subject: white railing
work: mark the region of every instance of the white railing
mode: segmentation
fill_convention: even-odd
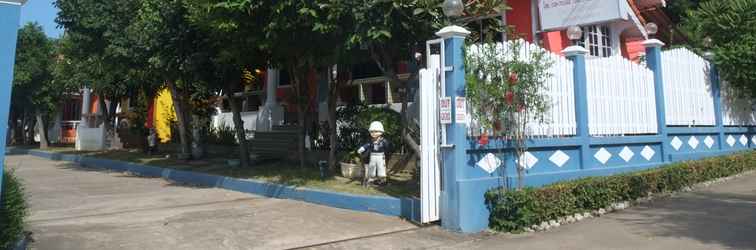
[[[695,126],[696,125],[712,126],[716,125],[709,63],[703,58],[688,50],[683,48],[678,48],[662,52],[662,64],[667,125]]]
[[[653,134],[657,132],[656,108],[653,72],[649,69],[621,57],[594,58],[586,61],[589,124],[590,134],[596,136],[646,134]]]
[[[543,86],[542,93],[550,104],[544,115],[543,123],[533,118],[527,125],[527,134],[532,137],[560,137],[576,135],[575,104],[573,70],[573,62],[563,57],[546,50],[538,46],[523,40],[518,40],[520,41],[507,43],[504,47],[500,42],[496,46],[502,50],[502,56],[507,56],[507,53],[511,51],[510,47],[516,44],[520,46],[519,57],[526,61],[531,60],[532,51],[541,51],[545,53],[545,57],[551,60],[553,63],[549,69],[550,76]],[[470,125],[469,134],[473,136],[478,136],[483,132],[475,121],[470,120]],[[474,48],[468,51],[474,53]]]
[[[756,112],[754,108],[756,104],[756,100],[751,99],[739,96],[737,96],[735,90],[731,89],[729,85],[726,81],[722,80],[721,83],[721,103],[723,118],[723,124],[726,126],[751,126],[756,125]]]

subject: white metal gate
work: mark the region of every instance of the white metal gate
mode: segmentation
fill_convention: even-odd
[[[421,166],[421,219],[420,223],[427,223],[440,220],[440,214],[441,174],[440,159],[440,143],[442,135],[442,129],[439,123],[439,111],[438,107],[439,97],[444,95],[444,83],[441,64],[443,56],[443,40],[428,41],[427,52],[427,68],[420,70],[419,78],[420,80],[419,98],[420,138],[421,158],[420,162]],[[440,54],[430,54],[430,45],[435,44],[440,45]]]

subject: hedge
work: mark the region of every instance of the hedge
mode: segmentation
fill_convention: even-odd
[[[27,205],[23,195],[24,191],[23,187],[18,178],[11,172],[4,172],[2,187],[2,191],[0,209],[0,249],[11,249],[11,247],[15,245],[22,235],[24,228],[24,219],[27,214]]]
[[[601,177],[593,177],[558,183],[538,188],[525,188],[521,190],[492,189],[485,194],[486,203],[490,212],[489,227],[494,230],[509,232],[522,232],[525,227],[579,213],[588,212],[608,207],[612,204],[647,197],[652,194],[678,191],[695,184],[733,175],[756,169],[756,153],[750,152],[695,161],[680,162],[662,167],[637,172]]]

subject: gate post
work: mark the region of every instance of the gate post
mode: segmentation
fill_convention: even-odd
[[[589,164],[591,163],[591,152],[589,138],[590,136],[588,112],[588,106],[587,83],[586,60],[585,58],[589,51],[581,46],[575,45],[567,48],[562,51],[567,58],[573,62],[574,95],[575,99],[576,136],[580,142],[580,167],[583,169],[589,168]]]
[[[441,145],[442,187],[440,214],[442,225],[445,229],[456,231],[465,231],[461,217],[466,215],[459,206],[466,199],[459,187],[458,182],[464,178],[464,171],[467,165],[466,151],[468,147],[467,137],[467,130],[464,124],[457,123],[453,118],[452,124],[446,125],[446,145]],[[441,70],[445,79],[445,86],[441,86],[445,91],[446,95],[454,102],[455,97],[465,96],[465,77],[463,51],[465,38],[471,33],[460,26],[447,26],[435,34],[444,40],[444,56]],[[456,115],[456,105],[452,105],[452,118]]]
[[[13,78],[13,67],[15,63],[15,56],[17,37],[17,33],[19,25],[21,5],[25,3],[25,0],[6,0],[0,2],[0,37],[3,37],[4,42],[0,43],[0,201],[2,201],[2,185],[4,170],[7,129],[7,124],[9,113],[9,108],[11,96],[11,89]]]
[[[665,104],[664,93],[664,89],[662,69],[661,53],[661,49],[665,44],[657,39],[650,39],[641,43],[646,47],[647,67],[653,71],[654,78],[657,126],[658,134],[661,138],[662,145],[661,150],[662,162],[666,162],[670,161],[672,151],[670,147],[667,129]]]
[[[719,138],[717,142],[719,147],[720,152],[725,150],[724,144],[725,142],[725,133],[723,120],[723,116],[721,92],[721,83],[718,72],[716,66],[713,62],[714,57],[713,53],[709,52],[704,54],[705,59],[709,60],[710,68],[709,77],[711,82],[713,99],[714,100],[715,122]]]

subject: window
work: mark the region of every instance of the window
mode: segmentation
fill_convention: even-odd
[[[599,25],[595,26],[591,26],[583,27],[583,40],[578,42],[578,44],[588,49],[591,56],[600,57],[609,57],[613,55],[612,47],[612,43],[610,31],[609,27],[604,25]]]
[[[287,70],[280,70],[279,73],[279,87],[290,87],[291,85],[290,75],[289,74]]]
[[[62,120],[65,121],[76,121],[81,120],[81,100],[79,99],[72,99],[64,102],[64,105],[62,115]]]

